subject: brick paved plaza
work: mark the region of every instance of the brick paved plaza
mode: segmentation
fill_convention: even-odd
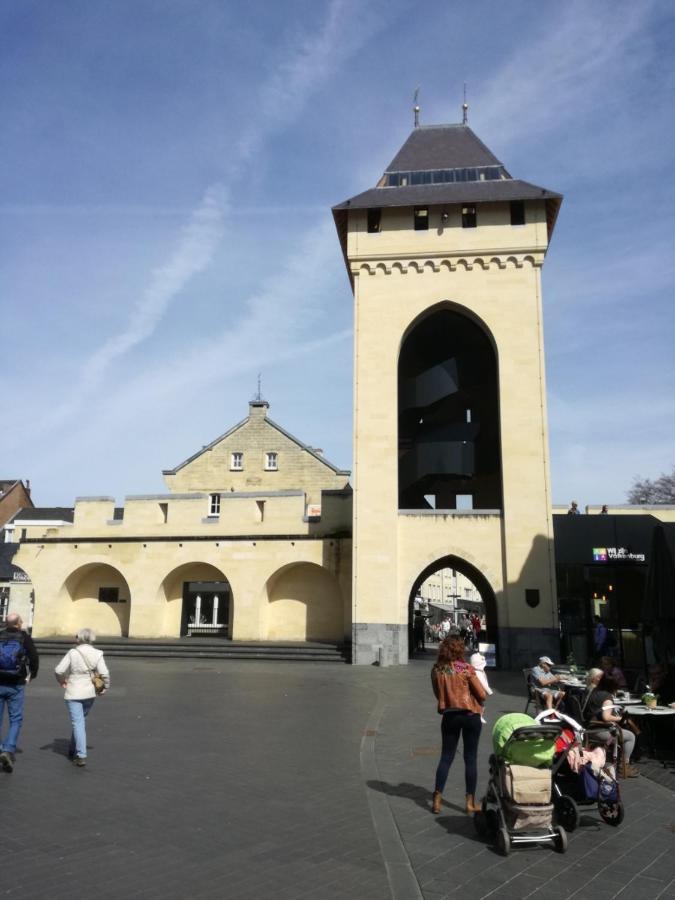
[[[439,745],[439,725],[429,684],[430,659],[394,669],[291,663],[110,660],[114,690],[97,702],[89,721],[89,760],[86,769],[74,769],[65,756],[68,731],[65,708],[51,671],[56,660],[45,656],[40,677],[28,690],[26,717],[14,774],[0,774],[5,863],[0,895],[24,898],[98,897],[199,898],[439,898],[457,895],[472,898],[675,898],[675,795],[668,785],[675,777],[670,771],[650,766],[662,783],[643,777],[623,783],[627,819],[618,830],[602,824],[596,814],[585,815],[564,856],[545,848],[515,850],[505,859],[477,838],[471,821],[463,813],[462,765],[453,765],[442,815],[433,818],[428,809]],[[485,786],[490,727],[499,713],[524,707],[519,676],[494,674],[488,726],[481,739],[480,793]]]

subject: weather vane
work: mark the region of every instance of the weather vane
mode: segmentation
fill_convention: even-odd
[[[464,100],[462,106],[462,124],[467,126],[468,122],[468,111],[469,107],[467,101],[467,85],[464,81]]]
[[[414,117],[414,127],[417,128],[419,127],[419,118],[420,108],[418,104],[418,98],[420,89],[421,88],[417,87],[414,92],[414,103],[413,107]]]

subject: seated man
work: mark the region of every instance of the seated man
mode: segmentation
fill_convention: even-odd
[[[531,677],[536,691],[547,709],[552,709],[555,704],[556,708],[565,695],[563,691],[558,690],[553,687],[557,681],[556,676],[552,674],[551,669],[554,664],[552,660],[546,656],[541,656],[538,661],[538,665],[532,668],[531,673]]]

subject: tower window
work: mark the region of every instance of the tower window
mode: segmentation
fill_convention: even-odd
[[[220,516],[221,497],[219,493],[212,493],[209,497],[209,516]]]
[[[265,471],[278,471],[278,454],[275,452],[266,452],[265,455]]]
[[[427,207],[416,207],[414,210],[414,230],[428,230],[429,226],[429,212]]]
[[[368,209],[367,214],[367,233],[379,233],[381,230],[381,209]]]
[[[236,471],[240,471],[244,469],[243,460],[243,452],[233,452],[231,455],[230,469]]]
[[[466,206],[462,208],[462,228],[473,228],[477,227],[476,206]]]
[[[525,206],[524,201],[517,201],[511,201],[510,206],[510,224],[513,226],[525,225]]]

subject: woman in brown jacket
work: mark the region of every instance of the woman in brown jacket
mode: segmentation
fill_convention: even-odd
[[[442,795],[461,734],[463,741],[466,794],[466,811],[469,815],[481,809],[475,802],[477,778],[477,752],[482,724],[481,719],[482,704],[487,694],[473,667],[464,661],[465,647],[463,640],[451,637],[442,641],[439,647],[438,658],[431,671],[432,686],[438,702],[438,713],[442,715],[442,752],[437,769],[432,809],[434,814],[441,811]]]

